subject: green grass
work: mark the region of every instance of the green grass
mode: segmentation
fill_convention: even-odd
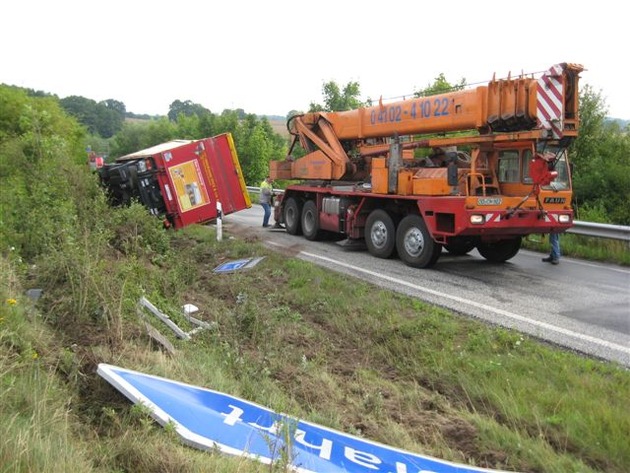
[[[42,264],[27,284],[45,288],[45,297],[36,304],[22,296],[26,279],[19,261],[2,258],[0,341],[2,348],[0,421],[8,433],[0,446],[1,471],[132,471],[136,472],[169,471],[282,471],[287,458],[271,466],[210,452],[197,451],[181,445],[171,429],[159,427],[144,411],[133,405],[94,372],[101,361],[225,392],[300,418],[400,448],[472,465],[522,472],[625,472],[630,460],[630,415],[626,406],[630,395],[630,373],[621,367],[557,349],[516,332],[484,325],[423,303],[267,250],[254,240],[227,237],[218,243],[211,228],[194,226],[174,234],[168,246],[146,229],[143,238],[127,222],[118,237],[126,245],[76,246],[55,254],[50,265]],[[146,336],[137,316],[136,302],[142,294],[184,326],[177,312],[183,303],[193,303],[201,309],[199,316],[214,326],[186,342],[177,339],[157,319],[150,321],[177,347],[174,355],[167,354]],[[211,270],[225,260],[266,256],[253,270],[231,274],[215,274]]]

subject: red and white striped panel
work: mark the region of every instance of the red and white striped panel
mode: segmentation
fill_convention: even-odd
[[[563,137],[563,108],[564,102],[563,79],[563,74],[564,70],[563,65],[559,64],[553,66],[538,79],[537,96],[537,114],[539,121],[539,126],[546,129],[551,130],[553,137],[558,139]]]

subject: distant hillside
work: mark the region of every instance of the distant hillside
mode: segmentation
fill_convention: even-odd
[[[630,120],[626,119],[615,118],[611,117],[607,117],[606,120],[606,121],[611,122],[616,122],[619,124],[620,128],[624,129],[626,127],[630,124]]]

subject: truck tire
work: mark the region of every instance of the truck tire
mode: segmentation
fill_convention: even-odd
[[[288,234],[295,235],[302,235],[301,218],[301,214],[302,210],[300,202],[294,197],[289,197],[287,200],[283,210],[283,218],[285,225],[286,230]]]
[[[315,201],[309,200],[303,206],[301,217],[301,226],[304,237],[309,240],[314,241],[318,240],[320,237],[320,231],[319,214]]]
[[[418,215],[408,215],[402,219],[396,232],[396,246],[400,259],[408,266],[419,268],[428,268],[433,266],[439,258],[441,252],[442,246],[434,241],[429,232],[422,218]]]
[[[444,247],[451,255],[460,256],[466,255],[476,247],[476,243],[475,239],[471,238],[461,237],[455,237],[450,239]]]
[[[522,240],[520,236],[519,237],[486,243],[482,242],[477,246],[479,253],[487,260],[494,263],[502,263],[510,259],[516,255],[520,249]]]
[[[365,229],[365,243],[370,254],[379,258],[390,258],[394,253],[396,246],[396,233],[394,221],[390,215],[382,209],[378,209],[371,212],[367,219]]]

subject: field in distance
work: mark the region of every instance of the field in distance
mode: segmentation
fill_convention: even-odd
[[[286,123],[286,119],[282,118],[283,119],[273,119],[269,118],[269,121],[272,127],[273,131],[284,137],[289,137],[290,135],[287,129]]]

